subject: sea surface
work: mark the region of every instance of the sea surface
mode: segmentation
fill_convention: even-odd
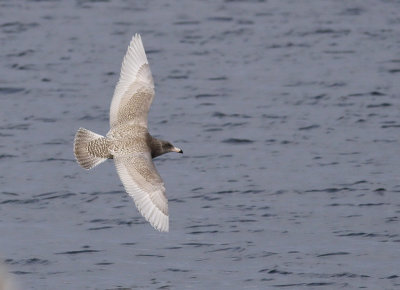
[[[173,1],[84,0],[70,1],[2,0],[0,5],[0,255],[4,265],[23,289],[101,289],[400,289],[400,1],[366,0]],[[87,172],[75,162],[72,149],[75,132],[80,126],[105,135],[109,129],[108,116],[110,102],[127,46],[135,33],[141,33],[156,85],[156,96],[149,115],[149,129],[154,136],[168,140],[184,150],[184,154],[168,154],[154,160],[166,184],[170,215],[170,233],[158,233],[141,217],[130,197],[125,192],[111,160]]]

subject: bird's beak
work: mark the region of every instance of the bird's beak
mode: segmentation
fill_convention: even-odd
[[[174,147],[172,151],[175,152],[179,153],[183,153],[182,149],[175,147]]]

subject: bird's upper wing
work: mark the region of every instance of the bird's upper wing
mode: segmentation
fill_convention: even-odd
[[[114,156],[115,165],[120,178],[127,192],[133,199],[139,211],[150,223],[153,227],[160,231],[169,232],[168,200],[165,194],[165,189],[164,184],[152,160],[150,153],[134,153],[136,154],[128,155]]]
[[[110,110],[110,126],[111,128],[121,123],[130,122],[142,125],[147,128],[147,118],[149,109],[154,97],[154,84],[148,61],[145,52],[141,38],[139,34],[135,34],[131,41],[123,61],[121,69],[119,82],[116,86],[112,100]]]

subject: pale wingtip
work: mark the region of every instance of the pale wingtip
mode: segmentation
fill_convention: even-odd
[[[167,224],[165,228],[159,227],[161,228],[159,228],[153,227],[160,232],[167,233],[169,232],[169,227]]]
[[[156,208],[153,209],[156,209],[157,213],[150,214],[149,212],[146,212],[141,209],[140,212],[150,224],[153,228],[160,232],[169,232],[169,216],[165,215]]]
[[[141,37],[142,36],[138,33],[135,33],[131,40],[130,45],[131,47],[133,43],[138,42],[142,42]]]
[[[133,42],[140,37],[140,34],[136,33],[135,33],[132,38],[131,40],[131,44]]]

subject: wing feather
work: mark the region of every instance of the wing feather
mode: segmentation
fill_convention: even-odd
[[[120,178],[127,192],[133,199],[139,211],[150,223],[153,227],[160,231],[165,232],[169,232],[168,201],[166,197],[164,184],[152,161],[150,153],[139,153],[128,156],[114,156],[115,165]]]
[[[135,122],[147,126],[147,115],[154,96],[154,83],[153,79],[140,35],[139,34],[135,34],[130,43],[123,61],[120,74],[120,78],[116,86],[112,100],[110,110],[110,124],[111,128],[116,125],[125,122]],[[120,114],[121,110],[127,110],[131,111],[131,115]],[[131,106],[131,110],[125,108]],[[130,99],[136,99],[132,102]]]

